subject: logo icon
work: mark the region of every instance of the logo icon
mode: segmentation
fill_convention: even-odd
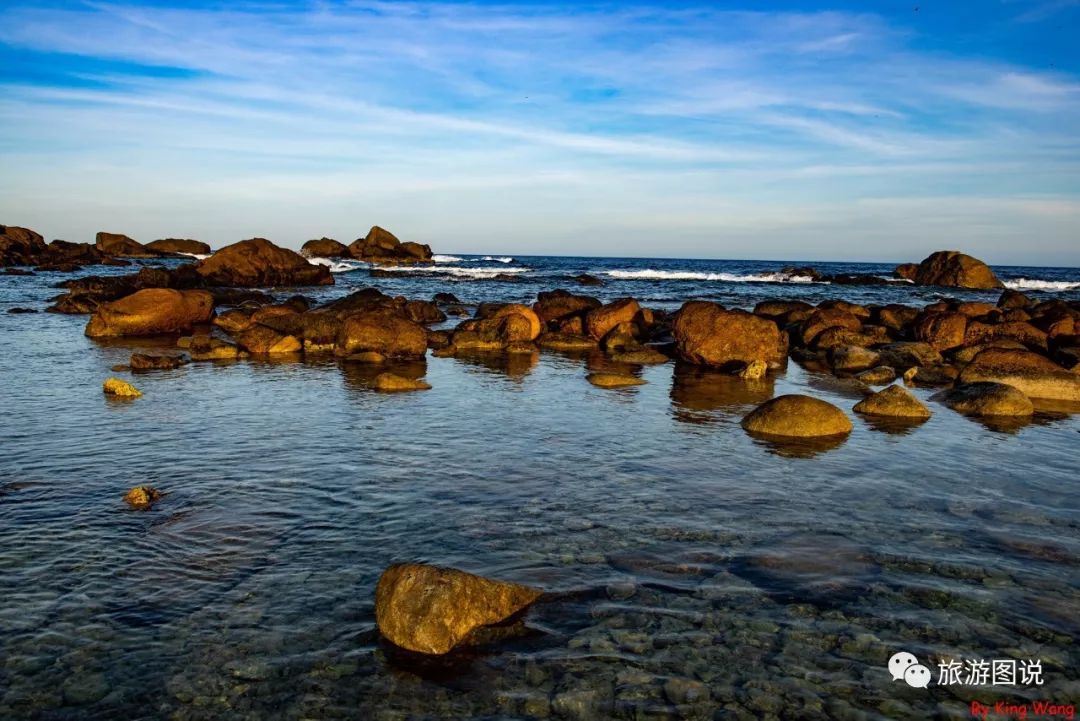
[[[901,679],[913,688],[925,688],[929,685],[931,678],[931,673],[928,667],[919,663],[917,657],[908,652],[901,651],[896,653],[889,659],[888,668],[894,682]]]

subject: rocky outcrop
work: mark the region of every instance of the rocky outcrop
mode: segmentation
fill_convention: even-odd
[[[739,310],[728,310],[714,303],[703,301],[691,301],[684,304],[675,316],[672,329],[677,357],[691,363],[722,368],[734,363],[745,364],[759,359],[773,366],[783,365],[787,354],[787,337],[772,320]]]
[[[394,645],[417,653],[441,655],[469,642],[474,633],[488,626],[502,623],[525,610],[541,596],[541,590],[521,585],[493,580],[454,569],[437,567],[423,564],[397,564],[386,569],[379,580],[375,595],[375,613],[377,626],[381,634]]]
[[[303,348],[301,340],[295,336],[278,331],[265,325],[254,324],[248,328],[233,335],[238,346],[252,355],[267,356],[293,354],[300,352]]]
[[[640,306],[636,300],[631,298],[623,298],[591,310],[584,315],[584,334],[594,340],[599,341],[613,329],[621,323],[633,322],[641,310]]]
[[[1011,385],[993,382],[973,382],[962,384],[954,388],[936,394],[933,399],[964,415],[976,417],[1001,417],[1032,416],[1035,407],[1025,394]]]
[[[986,264],[975,258],[957,251],[939,251],[933,253],[921,262],[910,279],[918,285],[933,285],[959,288],[978,289],[996,289],[1005,287]],[[909,264],[897,267],[896,272],[900,277],[906,277],[911,273]]]
[[[540,319],[534,311],[526,306],[517,304],[504,304],[484,312],[482,317],[464,321],[453,331],[451,345],[454,350],[477,351],[505,350],[516,344],[530,344],[539,336],[542,325]]]
[[[934,350],[943,351],[958,347],[965,343],[965,333],[967,328],[968,316],[959,312],[926,312],[916,318],[913,325],[913,333],[916,340],[928,343]]]
[[[86,327],[85,334],[91,337],[151,335],[190,331],[195,324],[208,322],[213,312],[213,298],[211,294],[202,290],[181,291],[170,289],[152,288],[142,290],[113,302],[103,304],[97,308]]]
[[[411,242],[402,242],[390,232],[378,226],[373,226],[364,238],[358,239],[347,247],[352,257],[362,261],[379,264],[411,264],[432,262],[433,255],[430,246]]]
[[[884,417],[920,419],[928,418],[932,415],[927,407],[902,386],[896,385],[890,385],[882,390],[867,397],[854,406],[853,410],[861,414]]]
[[[584,330],[583,320],[586,314],[593,310],[601,307],[602,303],[597,299],[589,296],[577,295],[565,290],[559,289],[552,291],[539,293],[537,301],[532,308],[543,324],[550,326],[553,330],[557,330],[560,324],[573,318],[578,318],[581,322],[579,330],[580,335]]]
[[[167,238],[153,241],[144,245],[148,249],[162,253],[190,255],[208,255],[212,253],[211,247],[206,243],[198,240],[188,239]]]
[[[160,257],[166,254],[149,248],[125,235],[105,232],[97,232],[96,237],[95,247],[105,255],[119,257],[149,258]]]
[[[41,256],[46,252],[46,245],[41,234],[29,229],[15,226],[0,226],[0,265],[8,266],[15,265],[37,265]]]
[[[353,313],[345,318],[336,340],[336,354],[344,356],[359,353],[374,352],[386,358],[416,359],[425,357],[427,346],[427,334],[424,327],[412,321],[393,309],[383,308]]]
[[[339,241],[324,237],[323,238],[310,240],[304,243],[301,249],[301,254],[307,257],[344,258],[352,257],[349,247]]]
[[[842,410],[825,401],[805,395],[792,394],[777,397],[762,404],[744,418],[741,425],[747,432],[764,436],[799,438],[810,438],[846,435],[852,431],[852,424]]]
[[[235,287],[252,287],[332,285],[334,280],[327,266],[311,264],[295,251],[280,247],[263,238],[255,238],[228,245],[207,258],[194,263],[194,270],[209,285]]]

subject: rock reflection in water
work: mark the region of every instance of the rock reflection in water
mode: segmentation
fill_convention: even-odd
[[[507,377],[512,380],[519,381],[532,372],[539,362],[539,353],[507,353],[501,352],[460,352],[452,358],[469,368]]]
[[[382,363],[371,363],[355,362],[346,360],[340,362],[341,371],[347,387],[351,390],[367,392],[374,391],[376,377],[383,373],[390,373],[413,380],[418,380],[426,376],[427,370],[427,364],[424,360],[414,361],[393,361]]]
[[[672,416],[678,421],[693,424],[705,424],[716,423],[723,415],[740,417],[755,406],[772,398],[774,394],[774,380],[771,375],[761,380],[751,381],[718,371],[679,363],[674,366],[670,395]]]
[[[812,458],[818,455],[840,447],[848,440],[849,434],[814,437],[796,437],[765,434],[747,431],[756,443],[775,455],[788,458]]]

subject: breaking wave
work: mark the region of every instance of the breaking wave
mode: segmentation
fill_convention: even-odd
[[[750,274],[742,275],[738,274],[719,272],[670,271],[666,270],[645,269],[636,271],[622,270],[615,270],[603,271],[606,276],[622,280],[682,280],[740,282],[808,283],[816,282],[809,277],[776,272],[772,273]]]
[[[1053,281],[1036,279],[1018,278],[1019,279],[1006,280],[1002,281],[1006,287],[1015,290],[1031,290],[1064,291],[1075,290],[1080,289],[1080,282],[1070,281]]]
[[[511,275],[528,272],[529,268],[477,267],[446,267],[438,268],[419,266],[392,266],[390,267],[380,267],[378,270],[399,273],[405,275],[413,275],[444,276],[454,279],[492,279],[501,275]]]
[[[432,256],[432,260],[436,263],[451,263],[462,262],[464,259],[460,257],[452,255],[444,255],[436,254]]]
[[[306,258],[310,264],[327,266],[331,273],[343,273],[350,272],[369,267],[369,264],[361,261],[319,257]]]

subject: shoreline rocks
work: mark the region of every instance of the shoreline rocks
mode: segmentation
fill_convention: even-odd
[[[841,409],[825,401],[807,395],[792,394],[779,396],[763,403],[743,418],[741,425],[749,433],[772,437],[801,438],[811,438],[848,435],[853,429],[851,422]]]
[[[226,246],[207,258],[197,261],[193,266],[195,273],[210,285],[233,287],[257,287],[333,285],[335,280],[326,266],[309,263],[304,257],[294,251],[280,247],[263,238],[253,238]]]
[[[118,300],[103,304],[96,309],[85,329],[85,334],[90,337],[97,337],[164,334],[190,331],[195,324],[208,322],[213,315],[213,296],[205,291],[183,291],[161,288],[143,289]]]
[[[672,327],[676,353],[682,360],[699,365],[722,367],[735,363],[743,365],[763,360],[767,365],[780,366],[786,361],[788,347],[787,338],[774,321],[740,310],[726,310],[717,304],[705,301],[691,301],[684,304],[675,315]]]
[[[356,240],[348,246],[349,253],[355,259],[375,264],[425,264],[433,262],[433,254],[429,245],[412,242],[402,242],[392,233],[378,226],[373,226],[365,237]]]

